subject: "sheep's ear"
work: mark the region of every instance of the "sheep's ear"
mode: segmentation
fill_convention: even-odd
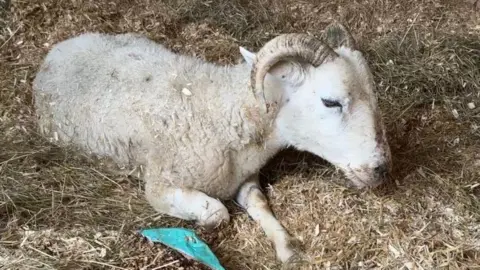
[[[249,51],[243,47],[239,47],[240,52],[245,61],[249,64],[247,65],[253,66],[253,62],[254,62],[256,56],[255,53]]]
[[[343,46],[353,49],[357,48],[356,42],[346,26],[338,22],[334,22],[327,26],[323,35],[323,38],[331,48],[337,48]]]

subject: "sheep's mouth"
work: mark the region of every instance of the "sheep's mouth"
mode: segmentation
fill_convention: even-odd
[[[374,180],[373,181],[374,177],[370,177],[367,179],[363,177],[354,171],[356,170],[349,169],[344,171],[346,176],[354,186],[355,187],[359,189],[370,188],[375,188],[379,186],[384,182],[380,180]]]

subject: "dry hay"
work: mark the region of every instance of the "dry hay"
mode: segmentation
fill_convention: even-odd
[[[394,184],[372,191],[359,191],[345,188],[341,175],[325,162],[308,154],[288,150],[274,159],[264,170],[265,186],[275,213],[292,234],[302,240],[306,251],[315,263],[310,269],[478,269],[480,260],[480,156],[479,152],[480,122],[480,25],[473,6],[477,1],[402,0],[328,1],[169,0],[165,1],[137,0],[99,1],[87,0],[15,0],[6,12],[0,11],[0,264],[6,269],[181,269],[206,269],[161,246],[149,244],[136,233],[138,229],[150,226],[183,226],[196,229],[216,253],[227,269],[280,269],[272,247],[259,227],[233,203],[227,204],[232,216],[231,223],[212,233],[205,232],[190,223],[156,214],[142,198],[142,184],[134,178],[109,176],[97,162],[71,149],[61,149],[49,144],[36,133],[32,113],[31,83],[40,62],[53,43],[85,31],[118,32],[134,31],[143,33],[175,50],[224,64],[239,61],[238,45],[256,50],[267,40],[280,33],[298,31],[319,35],[332,18],[344,22],[351,28],[372,64],[379,89],[379,96],[386,118],[395,163]],[[0,8],[7,6],[9,1],[0,0]]]

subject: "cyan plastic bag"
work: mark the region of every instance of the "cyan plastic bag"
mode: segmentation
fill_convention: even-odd
[[[196,260],[215,270],[225,270],[209,247],[191,230],[182,228],[153,228],[151,229],[146,229],[141,231],[141,234],[151,241],[154,242],[159,242],[182,253],[188,257]]]

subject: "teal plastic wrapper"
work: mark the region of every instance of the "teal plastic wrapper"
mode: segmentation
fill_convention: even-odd
[[[153,229],[149,229],[141,230],[141,234],[151,241],[154,242],[159,242],[182,253],[188,257],[196,260],[215,270],[225,270],[209,247],[192,230],[180,228],[155,228]]]

